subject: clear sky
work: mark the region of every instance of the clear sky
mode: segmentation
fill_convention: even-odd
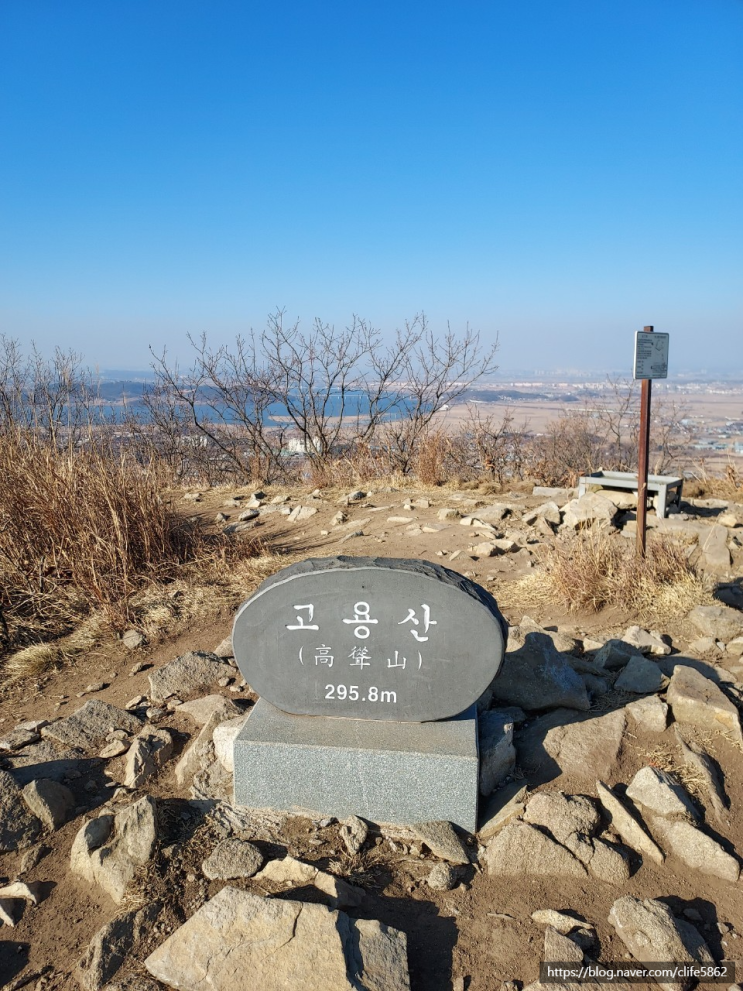
[[[147,367],[149,344],[186,355],[185,333],[206,331],[214,343],[261,324],[279,306],[291,317],[345,323],[355,311],[387,332],[422,309],[435,327],[473,325],[489,340],[499,333],[503,368],[630,369],[633,332],[648,323],[671,334],[671,368],[743,368],[743,0],[313,0],[1,0],[0,5],[0,331],[22,340],[76,348],[99,367]]]

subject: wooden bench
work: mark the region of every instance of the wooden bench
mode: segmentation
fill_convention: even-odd
[[[657,518],[666,518],[668,507],[674,505],[679,508],[682,494],[683,479],[678,477],[657,475],[648,475],[647,492],[657,493],[658,497],[657,506]],[[629,472],[599,471],[587,476],[580,477],[578,481],[578,497],[584,495],[590,486],[597,486],[606,489],[617,489],[632,490],[637,496],[638,488],[638,477],[636,473]],[[672,496],[669,502],[669,492]]]

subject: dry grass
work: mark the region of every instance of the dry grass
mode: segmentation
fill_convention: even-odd
[[[535,605],[558,602],[572,611],[586,610],[596,613],[609,606],[622,608],[643,619],[663,620],[687,614],[695,605],[712,601],[710,585],[691,563],[685,549],[667,539],[651,536],[645,558],[638,557],[633,545],[624,538],[596,527],[559,541],[544,553],[543,568],[517,582],[513,592],[522,603]]]

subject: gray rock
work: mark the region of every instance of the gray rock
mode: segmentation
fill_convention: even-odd
[[[252,843],[235,838],[228,838],[220,842],[209,857],[202,863],[202,870],[205,876],[212,880],[228,880],[236,878],[251,878],[263,865],[264,859],[259,849]]]
[[[487,797],[514,771],[516,757],[516,752],[513,743],[513,723],[502,711],[494,710],[483,713],[478,720],[480,759],[479,786],[480,794]]]
[[[509,822],[515,818],[522,815],[525,809],[525,801],[527,786],[517,781],[509,784],[500,789],[493,795],[483,811],[481,817],[481,824],[478,835],[481,842],[485,842],[493,836]]]
[[[661,656],[668,656],[671,652],[671,647],[663,641],[660,635],[654,631],[649,632],[636,625],[628,628],[622,636],[622,640],[626,643],[635,648],[644,655]]]
[[[652,819],[652,829],[667,848],[689,867],[708,875],[714,876],[733,883],[738,881],[740,874],[740,866],[737,860],[729,854],[714,840],[701,830],[685,820],[669,820],[659,815]]]
[[[454,888],[458,882],[458,876],[457,869],[449,863],[441,862],[435,865],[429,874],[426,880],[427,885],[433,890],[448,891]]]
[[[162,702],[175,693],[181,697],[196,692],[216,683],[221,677],[231,675],[232,667],[213,654],[199,651],[193,651],[180,656],[148,675],[151,689],[150,694],[153,702]]]
[[[612,526],[617,514],[617,506],[604,496],[597,493],[588,493],[583,496],[570,502],[565,506],[563,521],[566,527],[573,529],[580,529],[594,525],[605,526]]]
[[[297,506],[290,512],[288,519],[292,522],[302,522],[312,517],[318,512],[317,508],[310,506]]]
[[[580,647],[580,641],[571,635],[559,630],[546,629],[539,624],[530,616],[524,615],[521,619],[518,627],[512,627],[509,632],[509,641],[514,646],[520,646],[527,634],[533,632],[542,634],[548,637],[557,651],[566,654],[571,654]],[[574,661],[572,657],[566,659],[570,662]]]
[[[339,833],[342,840],[348,852],[352,856],[358,854],[367,838],[368,834],[368,828],[365,822],[360,818],[356,816],[350,816],[340,824]]]
[[[728,532],[727,528],[718,524],[714,524],[705,538],[700,537],[699,541],[701,552],[700,564],[703,569],[718,574],[725,574],[731,568],[731,556],[727,545],[728,537]]]
[[[740,720],[737,709],[714,683],[691,667],[678,665],[674,670],[666,697],[677,722],[691,724],[705,729],[729,731],[737,742],[743,743]]]
[[[22,794],[23,799],[30,810],[42,823],[47,830],[52,831],[59,829],[67,820],[76,803],[72,792],[65,786],[53,780],[40,778],[33,781],[24,787]]]
[[[586,868],[571,852],[549,837],[539,829],[525,822],[516,821],[508,824],[487,844],[484,860],[490,874],[500,876],[569,876],[583,878],[587,876]]]
[[[600,677],[590,672],[580,672],[581,677],[587,690],[592,698],[599,698],[610,690],[611,686],[610,682],[605,678]]]
[[[224,769],[230,773],[234,773],[234,741],[249,717],[249,713],[233,718],[228,718],[215,727],[212,736],[216,758]]]
[[[239,717],[243,711],[231,701],[220,694],[212,694],[182,704],[179,708],[179,712],[187,715],[199,726],[204,726],[208,721],[214,712],[219,712],[224,720]]]
[[[145,645],[146,639],[140,631],[135,629],[128,629],[122,636],[122,643],[130,650],[134,650]]]
[[[540,518],[555,526],[559,525],[561,521],[561,516],[560,511],[557,505],[554,501],[549,501],[530,511],[522,517],[524,523],[533,524]]]
[[[634,802],[662,816],[688,815],[698,820],[699,815],[688,794],[677,780],[667,772],[655,767],[647,766],[640,769],[635,775],[627,789],[626,795]]]
[[[41,832],[41,824],[38,818],[30,812],[23,800],[21,789],[11,774],[4,770],[0,770],[0,852],[10,852],[31,847]]]
[[[616,689],[636,694],[650,694],[659,690],[663,681],[663,674],[656,663],[642,656],[632,657],[621,672],[615,684]]]
[[[597,781],[596,786],[599,799],[607,813],[615,830],[627,845],[642,855],[648,857],[658,864],[662,864],[665,858],[663,852],[651,838],[637,819],[602,782]]]
[[[692,741],[685,739],[677,723],[674,730],[685,762],[699,773],[703,780],[715,814],[719,820],[724,820],[727,804],[722,777],[711,757],[700,747]]]
[[[245,510],[238,515],[238,520],[241,522],[245,522],[253,520],[259,517],[260,514],[258,508],[253,507]]]
[[[364,891],[336,876],[321,870],[313,865],[297,860],[289,855],[282,859],[270,861],[255,877],[256,881],[267,882],[283,886],[294,885],[306,886],[310,884],[329,896],[331,908],[351,908],[360,906],[364,899]]]
[[[19,750],[28,745],[37,742],[40,738],[40,730],[49,723],[47,720],[29,720],[19,724],[9,733],[0,739],[0,752],[11,752]]]
[[[467,850],[450,822],[442,821],[416,823],[411,827],[416,836],[427,846],[433,855],[454,864],[468,864],[470,860]]]
[[[112,731],[120,729],[130,734],[136,734],[142,727],[142,722],[133,714],[102,700],[91,699],[69,716],[44,727],[41,731],[41,736],[65,747],[77,748],[85,753],[100,749],[106,738]]]
[[[190,787],[190,797],[195,800],[205,800],[222,802],[231,799],[233,795],[233,774],[227,771],[217,759],[210,759],[206,766],[200,768],[194,775]]]
[[[534,795],[528,803],[525,816],[525,821],[549,831],[556,840],[577,855],[577,850],[583,840],[592,836],[599,826],[600,816],[594,801],[587,797],[579,795],[567,795],[561,792],[542,791]]]
[[[406,959],[406,935],[373,920],[353,920],[342,912],[329,911],[325,906],[280,899],[268,899],[226,886],[148,957],[144,966],[161,982],[184,991],[236,991],[249,974],[251,985],[266,991],[317,991],[318,987],[342,991],[409,991],[410,984]]]
[[[543,957],[544,962],[551,962],[582,963],[584,958],[583,950],[571,939],[550,926],[545,929]]]
[[[587,924],[582,919],[568,912],[563,912],[552,909],[535,910],[531,915],[531,919],[538,925],[549,926],[561,934],[566,935],[578,929],[586,928]]]
[[[697,606],[691,610],[687,618],[702,635],[711,637],[715,640],[722,640],[726,642],[743,635],[743,613],[739,610],[726,605],[711,605],[709,606]]]
[[[669,709],[667,704],[655,696],[650,696],[627,704],[625,709],[633,718],[640,729],[649,732],[663,733],[667,727],[668,713]]]
[[[112,816],[107,814],[85,823],[73,841],[70,859],[70,870],[91,883],[96,883],[118,904],[124,899],[127,886],[132,879],[137,868],[148,862],[154,853],[156,842],[156,805],[152,797],[146,796]]]
[[[609,670],[618,670],[626,666],[631,659],[639,655],[639,651],[621,639],[610,639],[594,654],[594,662],[597,668]]]
[[[143,931],[152,926],[159,908],[156,904],[142,909],[137,909],[121,914],[103,926],[94,936],[86,952],[79,962],[75,976],[84,991],[100,991],[113,977],[119,969],[135,944],[142,937]]]
[[[592,854],[586,862],[591,874],[604,882],[618,886],[626,884],[630,877],[630,866],[624,851],[615,845],[596,837],[592,841]]]
[[[228,718],[225,708],[218,707],[214,709],[208,720],[203,726],[195,739],[182,754],[175,768],[175,774],[178,785],[182,786],[192,780],[197,773],[215,761],[215,754],[213,736],[215,729]]]
[[[528,632],[522,644],[514,650],[507,649],[500,671],[491,684],[493,697],[508,704],[519,706],[529,712],[560,707],[587,710],[590,706],[590,701],[583,681],[566,660],[555,648],[550,637],[542,633]]]
[[[571,780],[593,785],[596,775],[609,776],[619,757],[625,736],[626,718],[621,709],[598,716],[579,717],[567,710],[559,709],[537,719],[515,739],[519,764],[528,772],[531,783],[538,783],[551,779],[562,773],[569,775]]]
[[[228,659],[234,657],[231,632],[215,647],[212,653],[217,657],[221,659]]]
[[[164,729],[149,728],[140,733],[132,742],[127,754],[125,765],[124,785],[128,788],[133,789],[140,787],[173,755],[173,739],[170,733]]]
[[[705,964],[713,964],[713,958],[706,944],[695,928],[684,920],[676,919],[665,904],[655,899],[640,900],[629,895],[615,900],[609,915],[609,922],[634,958],[642,963],[663,962],[674,963],[695,962]],[[688,991],[697,981],[687,976],[676,981],[658,982],[665,991]]]

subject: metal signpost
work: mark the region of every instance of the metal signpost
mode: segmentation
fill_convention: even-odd
[[[636,332],[635,337],[634,366],[634,380],[642,380],[638,464],[637,529],[637,553],[643,557],[646,552],[646,524],[651,392],[652,378],[667,378],[668,365],[669,333],[654,333],[654,326],[645,326],[642,332]]]

